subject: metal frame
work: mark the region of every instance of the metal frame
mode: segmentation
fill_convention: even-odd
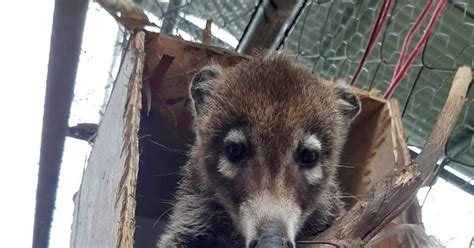
[[[73,96],[76,75],[81,47],[84,26],[89,0],[56,0],[54,10],[47,79],[44,111],[38,179],[37,185],[35,218],[33,240],[33,247],[37,248],[48,247],[50,231],[55,204],[56,194],[65,139],[67,133],[69,114]]]
[[[289,1],[281,0],[261,0],[258,5],[251,20],[248,25],[243,34],[236,49],[237,52],[248,54],[252,52],[255,48],[275,50],[279,47],[283,39],[294,24],[298,18],[306,4],[307,0],[293,0]]]
[[[68,124],[69,112],[73,97],[74,86],[81,46],[83,31],[88,4],[88,0],[56,0],[50,49],[50,59],[48,67],[48,75],[45,102],[40,161],[38,180],[37,195],[34,230],[33,247],[48,247],[49,234],[51,226],[62,155]],[[309,0],[260,0],[244,33],[241,38],[236,50],[242,53],[250,53],[256,48],[275,50],[281,48],[299,18],[308,4]],[[442,167],[439,176],[443,178],[448,178],[457,186],[463,185],[465,190],[465,182]],[[467,192],[473,194],[472,184]],[[451,1],[448,1],[455,6],[459,7]],[[168,26],[173,27],[173,21]]]

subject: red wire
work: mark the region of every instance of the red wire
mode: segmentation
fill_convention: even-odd
[[[433,4],[433,0],[429,0],[422,11],[421,15],[418,18],[415,23],[411,28],[407,36],[404,41],[401,53],[394,72],[393,75],[392,80],[392,82],[398,73],[399,73],[400,67],[405,61],[406,56],[409,44],[410,44],[414,34],[415,34],[421,24],[425,18],[430,9]]]
[[[357,79],[366,60],[371,51],[376,43],[377,40],[390,11],[390,7],[392,4],[392,0],[384,0],[384,4],[382,7],[378,17],[373,31],[370,38],[366,49],[361,59],[361,61],[358,66],[350,83],[350,85],[353,85]]]
[[[390,97],[395,89],[401,81],[401,80],[421,50],[427,42],[429,35],[434,27],[436,20],[440,14],[447,2],[447,0],[440,0],[428,24],[422,37],[409,57],[407,61],[403,65],[390,84],[387,90],[384,95],[385,100]]]

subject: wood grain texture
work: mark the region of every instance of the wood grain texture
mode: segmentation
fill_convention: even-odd
[[[121,207],[119,228],[117,232],[117,247],[133,247],[135,226],[136,193],[136,189],[139,160],[139,150],[138,131],[140,126],[141,96],[142,83],[144,60],[145,59],[144,48],[145,33],[141,31],[136,33],[132,44],[137,56],[136,57],[135,66],[128,85],[127,99],[127,103],[125,107],[125,112],[123,116],[124,120],[124,127],[122,135],[123,139],[123,146],[121,156],[125,157],[124,171],[123,171],[116,195],[116,206],[121,201],[122,207]]]
[[[75,206],[70,245],[72,247],[132,247],[134,224],[136,174],[138,167],[138,147],[137,134],[139,122],[139,113],[141,97],[140,91],[144,56],[143,52],[144,32],[138,32],[132,37],[125,57],[120,67],[120,71],[114,86],[113,91],[101,124],[99,128],[95,144],[90,156],[87,168],[84,173],[79,192],[75,200]]]
[[[204,29],[203,31],[203,35],[202,42],[205,46],[206,45],[210,46],[211,44],[212,33],[211,30],[212,25],[212,21],[213,20],[210,19],[206,20],[206,24]]]
[[[231,66],[246,58],[246,57],[231,51],[220,48],[208,46],[198,43],[187,42],[179,39],[151,32],[146,32],[146,47],[145,45],[146,59],[144,73],[144,84],[150,88],[151,104],[150,112],[157,110],[166,120],[171,127],[178,132],[180,136],[184,137],[189,140],[193,139],[193,135],[191,129],[191,114],[188,107],[188,99],[189,83],[196,72],[204,66],[213,63],[219,64],[223,67]],[[166,68],[165,74],[159,76],[154,73],[161,67]],[[172,63],[165,67],[159,65],[168,58],[172,58]]]

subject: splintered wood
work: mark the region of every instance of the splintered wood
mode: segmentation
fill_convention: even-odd
[[[75,206],[70,243],[70,247],[133,247],[133,236],[135,228],[135,210],[137,174],[139,157],[138,146],[138,128],[140,123],[141,91],[142,74],[144,59],[144,32],[139,32],[132,35],[118,75],[105,113],[99,127],[98,134],[85,171],[78,194],[74,201]]]
[[[146,56],[144,75],[144,87],[150,91],[146,93],[147,111],[149,112],[151,108],[157,109],[166,119],[169,124],[182,136],[190,140],[193,138],[191,127],[191,115],[187,106],[188,102],[188,86],[195,72],[208,63],[216,63],[224,67],[231,66],[246,58],[233,52],[222,49],[210,47],[204,45],[184,41],[154,33],[147,33],[145,50]]]
[[[137,32],[132,42],[133,47],[136,53],[135,67],[130,76],[130,80],[128,85],[127,102],[123,116],[124,120],[123,137],[123,142],[121,156],[125,156],[124,170],[120,180],[116,194],[115,207],[121,202],[120,223],[120,227],[117,233],[117,243],[116,247],[132,247],[134,241],[133,236],[135,228],[135,213],[136,201],[135,197],[139,159],[138,134],[140,123],[142,77],[144,61],[144,44],[145,32]]]

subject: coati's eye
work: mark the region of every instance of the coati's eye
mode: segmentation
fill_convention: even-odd
[[[230,162],[235,163],[240,162],[245,156],[245,145],[241,143],[231,142],[229,142],[225,147],[225,151],[227,158]]]
[[[303,169],[309,169],[314,168],[318,161],[321,148],[321,143],[315,134],[310,134],[304,136],[296,151],[295,155],[295,159]]]
[[[298,158],[297,158],[300,164],[303,168],[308,169],[312,168],[316,165],[318,158],[318,153],[317,151],[306,148],[302,148],[299,152],[298,154]]]

